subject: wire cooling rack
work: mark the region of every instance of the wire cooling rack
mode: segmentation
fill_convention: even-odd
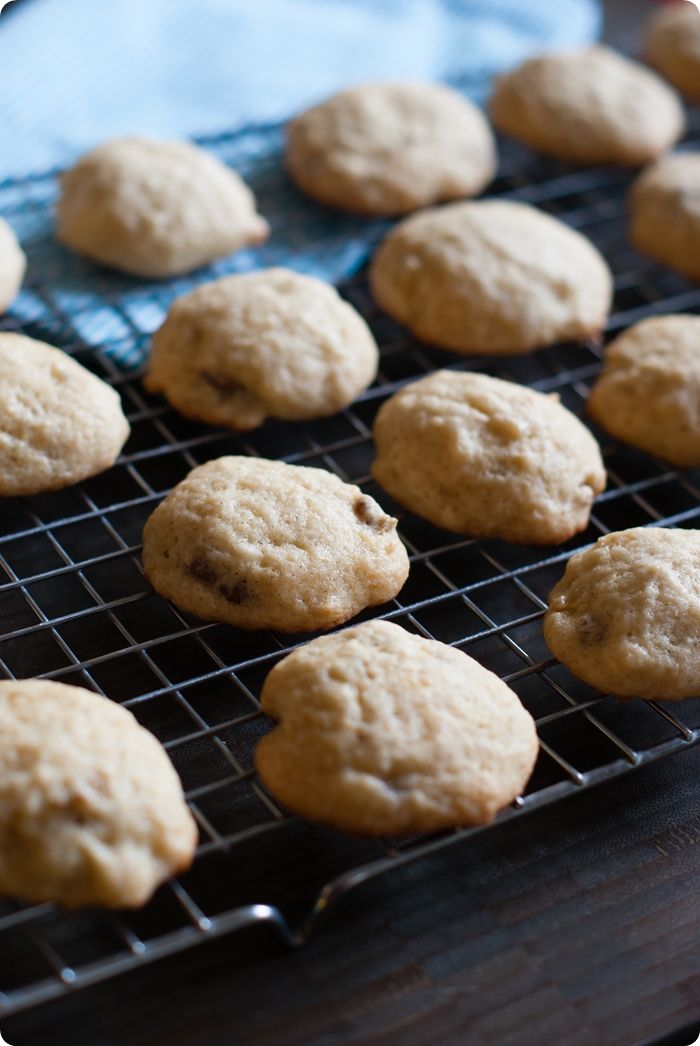
[[[274,229],[270,243],[256,252],[245,252],[187,280],[145,285],[101,270],[64,253],[51,239],[54,174],[0,184],[0,210],[19,232],[31,260],[25,289],[0,329],[17,329],[59,345],[119,390],[133,430],[123,456],[109,473],[61,493],[0,503],[0,676],[38,676],[83,685],[126,705],[164,744],[181,776],[202,837],[192,871],[163,887],[145,910],[135,913],[63,912],[51,905],[0,904],[0,1016],[10,1013],[254,922],[271,922],[289,943],[302,943],[347,889],[485,828],[398,841],[350,839],[287,815],[255,779],[252,757],[256,741],[269,727],[259,711],[258,696],[264,676],[288,649],[306,637],[244,632],[190,618],[153,593],[143,579],[139,558],[141,529],[157,502],[195,465],[224,453],[262,455],[329,469],[360,485],[400,517],[399,531],[412,557],[410,579],[395,601],[365,615],[387,617],[418,633],[459,646],[508,681],[537,720],[542,753],[527,791],[491,827],[697,742],[700,737],[700,703],[618,702],[596,694],[551,658],[540,636],[546,597],[573,552],[609,531],[647,523],[696,527],[700,521],[700,473],[675,471],[663,463],[616,444],[599,431],[609,475],[609,487],[596,503],[588,529],[564,546],[544,550],[492,541],[476,542],[437,529],[396,507],[370,479],[372,421],[382,402],[404,382],[442,366],[481,370],[558,393],[567,406],[580,413],[591,381],[600,368],[600,349],[594,345],[563,345],[515,359],[460,359],[417,343],[376,310],[367,290],[365,262],[386,224],[336,215],[300,198],[280,172],[280,128],[258,127],[202,142],[248,176]],[[170,301],[200,279],[272,263],[284,263],[340,281],[343,293],[368,319],[381,347],[381,371],[375,384],[352,408],[333,418],[309,424],[270,423],[243,437],[187,422],[142,389],[139,373],[150,334],[161,322]],[[492,193],[534,203],[586,233],[604,251],[614,271],[616,292],[610,334],[649,314],[700,309],[700,290],[635,255],[627,243],[624,198],[630,176],[606,168],[575,172],[508,146]],[[688,141],[699,140],[697,121]]]

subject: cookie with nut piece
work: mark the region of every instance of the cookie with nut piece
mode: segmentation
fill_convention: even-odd
[[[355,486],[324,470],[258,458],[233,456],[213,460],[193,470],[156,509],[144,528],[143,562],[145,574],[156,590],[181,608],[203,619],[225,622],[245,629],[273,629],[285,632],[325,630],[342,623],[366,608],[388,601],[399,592],[408,574],[408,555],[396,532],[396,520],[384,513],[376,501]]]
[[[321,637],[292,652],[273,668],[262,687],[262,711],[280,722],[258,745],[254,762],[263,781],[277,799],[303,816],[360,835],[397,835],[486,823],[523,791],[538,756],[536,725],[514,692],[504,682],[459,649],[414,635],[390,621],[371,621],[329,636]]]
[[[350,404],[375,379],[379,351],[368,327],[357,311],[340,297],[334,287],[322,281],[280,267],[253,273],[230,276],[203,285],[173,303],[166,320],[154,336],[145,384],[149,391],[162,392],[176,409],[190,418],[245,431],[261,425],[267,416],[290,420],[312,419],[334,414]]]

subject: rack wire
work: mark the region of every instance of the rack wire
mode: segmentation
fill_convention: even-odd
[[[256,922],[272,923],[289,945],[303,943],[342,895],[362,882],[473,835],[696,743],[700,738],[700,703],[617,702],[591,690],[551,658],[540,635],[546,596],[572,553],[609,531],[646,523],[696,527],[700,522],[700,472],[680,472],[597,433],[603,445],[610,485],[596,503],[588,529],[563,546],[546,550],[456,537],[400,510],[370,479],[371,423],[379,406],[401,384],[442,366],[479,370],[559,393],[564,404],[580,414],[602,353],[596,344],[557,346],[525,357],[461,359],[416,342],[375,308],[368,291],[364,264],[387,225],[334,214],[300,198],[281,174],[279,127],[253,127],[201,143],[241,170],[252,183],[274,231],[270,243],[256,252],[245,252],[187,280],[145,285],[101,270],[63,252],[52,241],[52,205],[56,192],[56,172],[0,184],[0,210],[18,230],[29,255],[28,281],[12,312],[0,321],[0,329],[17,330],[56,343],[119,390],[133,430],[123,455],[111,472],[63,492],[0,504],[0,676],[53,678],[87,687],[125,705],[162,741],[180,774],[202,837],[192,870],[163,887],[143,911],[134,913],[62,912],[54,906],[0,902],[0,1017]],[[400,517],[399,531],[411,557],[410,579],[395,601],[359,617],[387,617],[422,635],[459,646],[508,681],[537,720],[542,752],[527,791],[489,827],[403,840],[355,840],[289,816],[255,777],[251,753],[268,726],[257,702],[262,680],[276,661],[306,637],[244,632],[190,618],[149,590],[140,569],[140,534],[147,517],[166,492],[196,464],[228,452],[261,455],[327,468],[362,487]],[[382,350],[378,380],[348,411],[310,425],[273,422],[243,437],[186,421],[142,389],[139,371],[151,332],[160,324],[171,300],[200,280],[262,265],[289,263],[340,282],[342,293],[368,318]],[[490,193],[534,203],[584,232],[605,252],[615,274],[615,304],[608,335],[645,316],[674,311],[700,311],[700,290],[634,254],[626,241],[625,196],[630,176],[607,168],[578,172],[504,145],[500,173]],[[700,141],[696,118],[688,142]]]

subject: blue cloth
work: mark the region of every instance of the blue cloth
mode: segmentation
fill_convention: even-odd
[[[251,126],[251,121],[276,121],[345,84],[373,78],[443,78],[478,97],[494,73],[513,64],[529,52],[590,41],[599,29],[600,11],[593,0],[301,0],[21,0],[0,17],[0,212],[15,227],[28,257],[27,279],[4,324],[15,324],[70,351],[84,343],[98,350],[108,367],[133,368],[143,364],[151,331],[159,326],[171,301],[200,281],[277,263],[338,283],[360,267],[387,224],[332,212],[306,199],[291,186],[280,165],[282,137],[279,126]],[[214,135],[203,143],[248,180],[273,231],[268,242],[255,250],[244,250],[188,277],[161,283],[138,281],[100,268],[60,247],[53,237],[54,176],[17,180],[18,176],[63,165],[94,143],[128,131],[164,136]]]
[[[513,65],[529,52],[589,42],[599,33],[601,16],[597,0],[15,0],[0,17],[0,143],[0,177],[67,163],[78,152],[119,133],[140,132],[173,137],[221,132],[252,121],[277,120],[340,87],[372,78],[446,79],[478,95],[493,74]]]

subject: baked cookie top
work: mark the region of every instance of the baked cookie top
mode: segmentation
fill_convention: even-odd
[[[541,55],[528,59],[515,69],[497,80],[489,104],[490,115],[498,129],[539,151],[579,164],[617,164],[627,166],[640,166],[654,160],[678,141],[684,131],[685,121],[682,105],[675,91],[653,72],[604,46],[596,45],[581,50]]]
[[[129,434],[129,425],[122,411],[120,399],[116,391],[61,351],[42,342],[15,333],[0,333],[0,496],[30,495],[65,487],[104,471],[114,463]]]
[[[110,141],[86,153],[61,179],[61,192],[57,207],[57,237],[63,244],[96,261],[137,276],[156,278],[186,273],[230,253],[265,240],[269,232],[266,221],[256,214],[254,196],[242,180],[230,169],[205,151],[187,142],[163,141],[140,137],[127,137]]]
[[[603,257],[588,240],[556,219],[526,204],[497,200],[453,204],[421,212],[402,221],[389,233],[372,260],[370,275],[372,292],[381,307],[421,339],[463,354],[520,354],[555,342],[599,337],[607,319],[612,293],[612,277]]]
[[[517,384],[475,373],[440,371],[407,386],[384,403],[377,416],[373,432],[377,453],[371,474],[401,504],[440,527],[460,533],[542,545],[562,542],[587,526],[592,502],[605,485],[605,472],[597,442],[585,426],[552,395],[547,395]]]
[[[230,276],[201,286],[173,303],[164,324],[154,336],[146,386],[150,391],[163,392],[173,406],[186,416],[243,431],[261,425],[267,415],[290,420],[315,418],[333,414],[350,404],[376,377],[378,348],[363,318],[327,283],[280,267],[250,274]]]
[[[26,259],[13,230],[9,224],[0,217],[0,314],[6,311],[20,288],[26,267]]]
[[[386,514],[371,497],[325,470],[256,458],[234,456],[213,460],[193,470],[151,515],[144,530],[143,566],[147,577],[157,591],[181,608],[204,619],[221,621],[243,628],[297,632],[332,628],[372,605],[384,603],[398,593],[408,576],[408,555],[396,532],[396,520]]]
[[[191,863],[197,839],[197,828],[185,804],[179,779],[159,742],[123,707],[81,688],[48,681],[29,679],[0,682],[0,873],[0,894],[32,902],[55,901],[67,907],[96,904],[112,907],[136,907],[145,903],[159,884]]]
[[[670,82],[692,101],[700,101],[700,17],[695,3],[683,2],[668,3],[661,7],[650,16],[646,24],[643,44],[644,58]]]
[[[552,590],[544,623],[544,638],[551,651],[571,672],[596,689],[623,697],[671,700],[700,696],[700,531],[651,527],[630,529],[605,535],[591,547],[571,557],[562,580]]]
[[[634,182],[630,195],[631,226],[630,231],[632,243],[638,250],[690,278],[700,280],[700,152],[684,152],[670,155],[647,168]]]
[[[436,641],[422,639],[389,622],[371,621],[333,635],[317,639],[288,655],[267,675],[262,694],[263,711],[281,722],[257,746],[255,764],[264,783],[282,803],[304,816],[356,834],[395,835],[486,823],[524,789],[537,758],[538,744],[534,722],[511,688],[460,650]]]
[[[700,467],[700,317],[692,315],[670,315],[648,319],[634,325],[610,343],[606,350],[603,371],[591,390],[587,405],[588,414],[607,431],[617,438],[681,467]]]
[[[440,84],[402,82],[398,83],[372,83],[346,89],[297,116],[288,126],[286,162],[290,173],[301,189],[324,204],[367,215],[400,215],[433,203],[478,194],[495,175],[496,155],[492,133],[483,114],[462,95]]]

